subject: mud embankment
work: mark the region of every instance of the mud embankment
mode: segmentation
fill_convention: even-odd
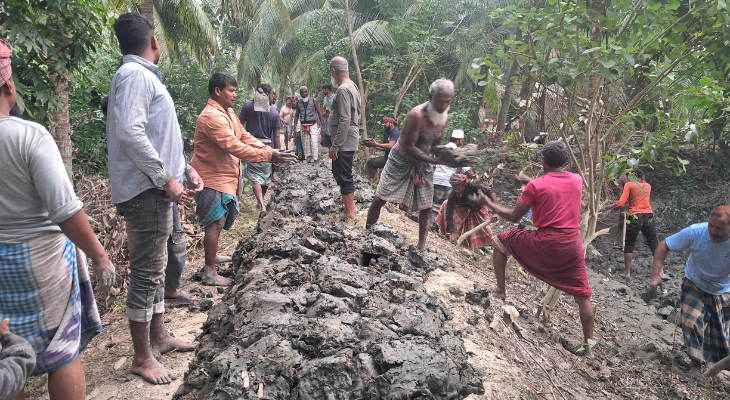
[[[446,322],[453,316],[438,299],[427,294],[422,282],[430,270],[450,268],[435,252],[417,252],[395,229],[380,226],[370,232],[358,227],[336,223],[324,215],[340,212],[339,193],[326,168],[299,164],[285,171],[274,189],[268,213],[261,218],[258,234],[240,242],[234,256],[235,282],[222,301],[210,311],[195,358],[175,399],[460,399],[470,394],[484,392],[479,373],[468,361],[460,331],[450,328]],[[360,189],[359,202],[364,204],[363,194],[372,196],[372,192]]]

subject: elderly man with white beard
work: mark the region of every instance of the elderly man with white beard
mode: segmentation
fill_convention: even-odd
[[[453,82],[446,79],[438,79],[430,86],[429,101],[415,107],[408,113],[399,139],[392,149],[381,175],[380,182],[368,212],[366,228],[370,229],[378,221],[382,207],[388,202],[396,203],[408,211],[419,211],[419,250],[425,249],[433,198],[434,185],[433,181],[434,171],[432,164],[441,164],[450,165],[448,161],[432,155],[432,148],[442,143],[446,126],[448,122],[448,111],[454,92]]]

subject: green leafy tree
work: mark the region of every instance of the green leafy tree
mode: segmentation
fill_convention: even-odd
[[[40,122],[48,125],[61,153],[64,163],[70,168],[73,156],[72,135],[69,118],[69,98],[68,79],[71,72],[78,70],[89,61],[89,57],[104,41],[104,28],[109,25],[108,3],[104,0],[79,0],[71,2],[56,0],[43,1],[21,0],[10,0],[0,3],[0,35],[8,41],[14,49],[12,61],[22,108]]]

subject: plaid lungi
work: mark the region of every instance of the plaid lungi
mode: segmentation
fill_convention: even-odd
[[[229,230],[232,226],[240,212],[238,202],[235,197],[229,194],[220,192],[206,187],[198,195],[196,199],[197,204],[196,209],[196,213],[201,224],[206,227],[219,220],[225,216],[224,230]]]
[[[456,204],[453,210],[453,229],[452,238],[457,239],[464,233],[489,220],[488,207],[484,206],[480,211],[476,212],[472,211],[470,207]],[[462,243],[463,247],[473,249],[481,247],[491,243],[493,234],[489,225],[474,233]],[[447,199],[442,205],[437,216],[436,220],[439,226],[442,227],[442,231],[446,231],[448,226],[446,219],[446,211],[449,203]]]
[[[682,283],[681,301],[682,305],[681,312],[681,321],[684,340],[688,350],[689,357],[701,363],[715,364],[730,354],[730,293],[725,293],[721,295],[715,295],[702,291],[691,281],[685,277]]]
[[[264,162],[260,163],[246,163],[243,175],[250,181],[255,184],[267,186],[271,183],[272,177],[272,163],[268,162]]]
[[[433,203],[432,210],[437,214],[441,208],[441,206],[447,198],[452,189],[451,187],[440,185],[434,185]]]
[[[25,338],[32,346],[36,354],[36,363],[33,376],[41,375],[56,371],[73,362],[94,336],[101,332],[102,327],[91,284],[85,258],[75,246],[65,235],[59,233],[46,235],[18,244],[0,245],[0,320],[10,318],[10,331]]]
[[[542,281],[573,296],[580,297],[590,297],[592,293],[589,285],[580,232],[578,228],[569,229],[540,228],[536,230],[529,230],[519,229],[502,233],[498,238],[494,238],[492,243],[497,249],[504,248],[512,255],[523,268]]]
[[[375,196],[387,202],[399,204],[405,209],[411,211],[431,209],[433,205],[433,193],[434,189],[433,180],[434,170],[431,164],[417,161],[406,154],[397,142],[392,149],[381,175]]]

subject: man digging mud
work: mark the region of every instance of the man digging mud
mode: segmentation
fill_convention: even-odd
[[[194,153],[192,164],[203,178],[206,186],[198,196],[196,212],[201,223],[205,228],[204,244],[205,262],[202,273],[202,284],[214,286],[226,286],[230,284],[230,279],[220,276],[215,269],[219,238],[223,229],[229,230],[240,212],[236,196],[240,171],[240,159],[250,163],[262,163],[266,162],[283,163],[295,162],[294,154],[279,151],[261,142],[245,130],[232,108],[237,97],[237,83],[234,77],[228,74],[216,73],[210,78],[209,87],[210,99],[198,118],[194,139]]]
[[[546,143],[542,151],[545,175],[528,182],[513,209],[502,207],[483,194],[480,194],[481,201],[492,209],[496,214],[513,223],[517,222],[532,208],[533,223],[537,230],[525,230],[521,229],[505,232],[491,240],[494,248],[493,262],[500,297],[504,299],[506,295],[505,280],[505,268],[509,254],[516,258],[519,264],[537,278],[550,285],[573,296],[579,308],[584,337],[583,345],[578,351],[589,357],[593,345],[594,315],[590,299],[592,292],[589,286],[579,225],[581,208],[582,179],[579,175],[562,170],[569,157],[569,150],[566,144],[559,140]]]
[[[694,376],[699,374],[704,361],[710,366],[730,355],[730,206],[723,205],[716,207],[711,211],[708,222],[692,225],[662,241],[654,253],[653,266],[650,281],[650,293],[654,294],[658,286],[663,286],[662,273],[664,262],[669,251],[690,251],[690,255],[686,263],[685,274],[681,287],[681,324],[685,343],[691,360],[689,374]]]
[[[444,138],[444,133],[448,120],[448,111],[454,92],[454,83],[446,79],[438,79],[430,86],[429,101],[413,108],[407,115],[400,137],[392,149],[381,175],[380,182],[368,212],[366,228],[370,229],[378,221],[382,207],[388,202],[400,204],[403,209],[419,211],[419,237],[418,248],[424,251],[430,221],[434,187],[433,179],[434,171],[432,164],[444,164],[457,167],[464,165],[454,165],[454,160],[445,160],[443,151],[437,158],[431,154],[435,146],[439,146]]]

